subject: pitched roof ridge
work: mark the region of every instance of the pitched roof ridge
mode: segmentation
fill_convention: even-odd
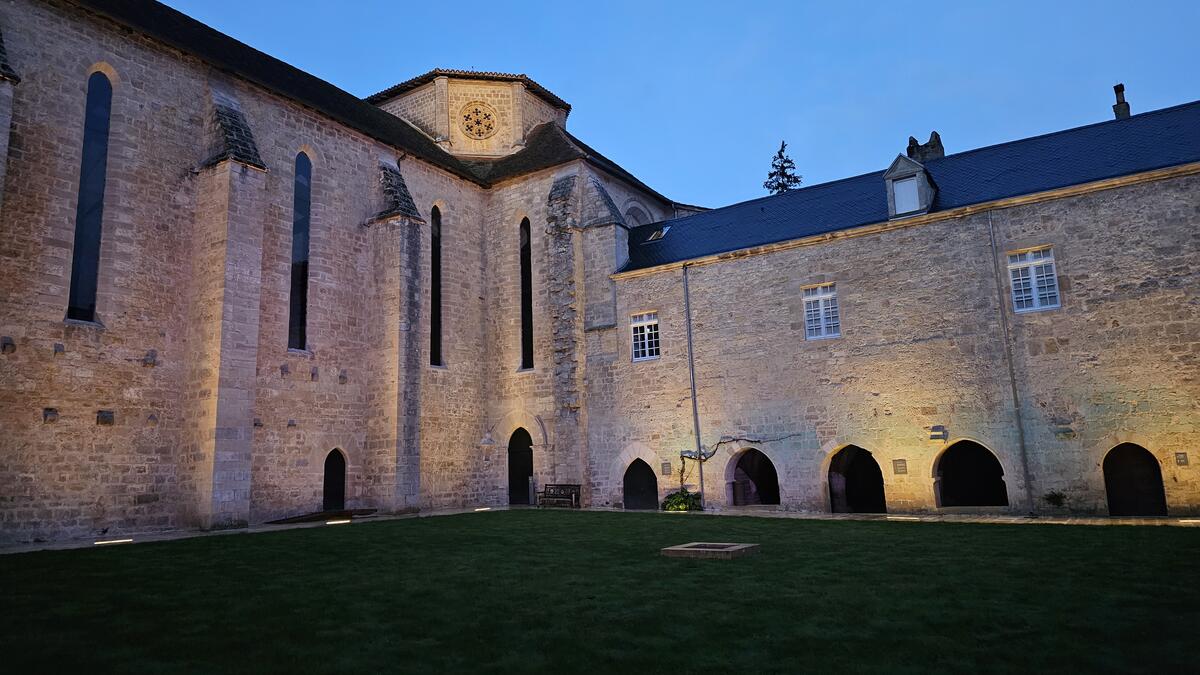
[[[441,68],[439,67],[400,82],[363,98],[367,103],[376,104],[400,94],[428,83],[441,76],[477,79],[522,82],[536,95],[552,105],[564,110],[569,114],[571,107],[567,102],[524,73],[508,73],[497,71],[483,71]]]
[[[1200,106],[1200,99],[1188,102],[1135,114],[1127,118],[1105,120],[1031,136],[992,144],[945,155],[944,157],[928,161],[928,166],[948,159],[960,157],[979,152],[1075,132],[1090,128],[1123,123],[1169,113],[1192,106]]]
[[[805,186],[777,194],[767,195],[738,202],[719,207],[710,208],[699,213],[695,213],[638,226],[630,229],[638,229],[670,223],[674,223],[694,217],[718,212],[733,208],[764,201],[796,195],[800,193],[811,191],[817,188],[824,188],[838,184],[856,180],[860,180],[875,175],[883,176],[884,170],[878,170]]]

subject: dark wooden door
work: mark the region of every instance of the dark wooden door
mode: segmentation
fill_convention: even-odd
[[[624,476],[624,484],[623,503],[625,509],[654,510],[658,508],[658,496],[657,479],[651,467],[641,459],[636,459],[628,468]]]

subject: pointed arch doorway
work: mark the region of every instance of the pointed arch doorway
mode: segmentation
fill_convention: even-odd
[[[658,506],[658,492],[657,479],[652,468],[643,459],[635,459],[626,470],[623,481],[623,505],[626,510],[656,510]]]
[[[533,475],[532,438],[527,430],[523,428],[517,428],[510,438],[508,446],[508,492],[510,505],[530,505],[530,479]]]
[[[326,456],[324,464],[323,502],[323,511],[340,511],[345,509],[346,461],[341,451],[335,448]]]

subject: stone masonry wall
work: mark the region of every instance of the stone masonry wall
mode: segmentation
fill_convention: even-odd
[[[1041,496],[1062,489],[1070,511],[1101,512],[1106,508],[1100,462],[1109,448],[1127,440],[1147,447],[1160,461],[1171,514],[1200,511],[1195,462],[1177,466],[1175,452],[1194,454],[1200,437],[1197,427],[1197,235],[1199,179],[1192,177],[1128,187],[756,256],[738,257],[689,269],[702,439],[711,448],[723,437],[754,439],[724,443],[704,468],[709,503],[728,504],[732,470],[741,448],[758,447],[776,464],[785,508],[828,511],[826,475],[831,454],[850,443],[869,449],[882,468],[890,511],[926,511],[936,508],[933,479],[938,454],[958,439],[977,440],[996,454],[1004,469],[1011,511],[1052,511]],[[619,503],[623,470],[638,456],[657,470],[692,444],[681,270],[676,269],[618,280],[618,322],[639,311],[659,311],[664,353],[658,361],[630,363],[628,329],[618,332],[613,377],[593,380],[589,400],[614,400],[612,409],[590,411],[593,429],[607,428],[609,439],[592,435],[593,481],[598,499]],[[1013,315],[1005,266],[1007,250],[1053,244],[1064,307],[1035,314]],[[842,321],[840,339],[804,340],[801,288],[808,285],[836,281]],[[1004,346],[1001,311],[1011,325],[1012,347],[1031,483],[1027,491]],[[945,425],[949,440],[930,440],[929,426]],[[996,231],[999,249],[994,260],[989,241],[989,217]],[[659,476],[660,493],[678,486],[669,479]],[[908,472],[897,475],[892,460],[905,459]],[[612,347],[596,336],[588,348]]]
[[[188,306],[187,284],[179,280],[189,274],[193,212],[198,183],[191,170],[203,160],[203,108],[191,105],[206,98],[203,78],[178,77],[181,57],[148,47],[146,42],[81,19],[77,11],[56,3],[17,2],[0,4],[0,19],[10,60],[24,77],[13,90],[12,128],[0,230],[4,234],[0,246],[0,334],[14,337],[17,351],[0,356],[0,519],[0,542],[174,528],[184,525],[180,467]],[[100,259],[97,324],[65,321],[71,262],[87,79],[94,68],[105,71],[114,85]],[[113,411],[113,425],[97,425],[99,410]]]
[[[256,172],[260,195],[249,201],[230,185],[245,168],[225,163],[196,172],[211,150],[209,110],[183,102],[208,101],[211,73],[204,64],[65,5],[19,2],[0,7],[9,56],[25,78],[14,90],[13,122],[2,224],[6,273],[0,281],[0,335],[13,336],[17,350],[0,358],[0,495],[0,539],[21,541],[270,519],[320,509],[324,457],[336,447],[349,457],[347,505],[394,509],[463,502],[467,469],[480,437],[483,259],[481,189],[417,161],[400,164],[422,214],[439,202],[447,229],[443,254],[447,368],[430,372],[426,307],[397,315],[394,327],[408,335],[392,358],[423,381],[385,402],[368,392],[368,374],[374,372],[368,327],[383,317],[370,303],[375,274],[369,218],[379,207],[378,164],[398,153],[303,108],[241,81],[221,85],[238,99],[268,172]],[[64,322],[87,75],[95,63],[113,79],[114,93],[100,271],[98,325]],[[286,339],[294,161],[301,149],[314,161],[308,350],[289,351]],[[247,345],[252,389],[234,417],[222,416],[220,403],[234,344]],[[415,275],[404,298],[427,304],[428,223],[417,223],[403,259]],[[372,405],[396,406],[380,412],[404,430],[389,448],[365,448]],[[247,259],[221,239],[221,217],[241,219],[262,237]],[[230,304],[229,285],[253,282],[260,294],[251,308]],[[228,498],[250,500],[229,519],[212,517]],[[114,411],[114,425],[97,426],[97,410]],[[218,274],[220,256],[233,266]],[[232,447],[247,438],[249,453]]]

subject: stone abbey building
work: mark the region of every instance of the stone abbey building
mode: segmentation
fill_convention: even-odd
[[[362,100],[151,1],[13,0],[0,5],[0,542],[18,542],[173,529],[237,527],[328,509],[365,508],[387,512],[523,503],[546,484],[580,484],[584,506],[652,507],[682,482],[699,489],[698,465],[679,456],[702,445],[707,507],[763,506],[805,511],[1197,514],[1200,506],[1200,102],[1134,115],[1119,97],[1116,120],[947,155],[938,139],[880,150],[880,171],[713,210],[676,204],[568,132],[569,104],[524,75],[434,70]]]

